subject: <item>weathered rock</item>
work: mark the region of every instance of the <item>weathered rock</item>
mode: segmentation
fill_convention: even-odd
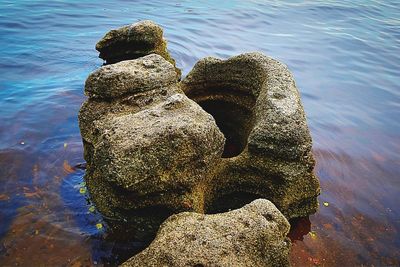
[[[163,36],[163,29],[152,21],[146,20],[116,29],[109,32],[96,44],[96,48],[100,53],[99,57],[105,60],[107,64],[115,63],[120,61],[134,59],[155,53],[160,55],[165,59],[175,66],[175,60],[172,58],[167,50],[167,43]],[[175,68],[180,77],[181,72],[178,68]]]
[[[215,119],[198,105],[183,94],[177,83],[177,76],[172,65],[160,56],[153,54],[134,60],[130,60],[102,67],[90,75],[86,83],[85,91],[89,98],[80,109],[79,120],[82,137],[84,142],[85,158],[88,164],[85,179],[92,198],[99,210],[108,218],[115,222],[123,222],[143,229],[143,233],[151,228],[155,231],[163,219],[175,212],[189,210],[204,211],[204,187],[208,185],[222,154],[225,139],[215,123]],[[156,209],[159,216],[153,216]]]
[[[239,209],[220,214],[206,215],[190,212],[184,212],[170,217],[162,224],[156,238],[149,247],[123,264],[124,267],[143,266],[270,266],[289,266],[288,257],[290,242],[286,237],[290,227],[288,221],[270,201],[263,199],[258,199]]]
[[[252,199],[260,197],[269,199],[289,218],[305,216],[315,212],[317,208],[317,197],[320,191],[318,180],[312,171],[315,163],[311,151],[312,143],[300,98],[292,75],[285,65],[260,53],[247,53],[229,59],[225,61],[210,57],[200,60],[182,82],[182,90],[214,117],[219,127],[227,139],[221,165],[210,186],[212,193],[206,197],[208,211],[216,212],[230,208],[238,207]]]
[[[85,179],[92,199],[98,208],[113,225],[125,232],[155,233],[162,221],[172,214],[184,211],[215,213],[241,207],[257,198],[265,198],[273,202],[288,219],[308,215],[316,211],[319,184],[313,170],[315,164],[311,151],[312,143],[300,98],[293,77],[285,65],[260,53],[247,53],[225,60],[208,57],[199,61],[185,79],[180,83],[174,65],[167,61],[165,46],[160,27],[148,21],[109,32],[98,45],[102,56],[111,62],[124,61],[102,67],[89,75],[85,85],[85,93],[89,98],[83,105],[79,114],[79,122],[84,145],[84,155],[88,164]],[[146,56],[131,60],[126,59],[141,56]]]
[[[86,179],[91,196],[101,212],[109,218],[132,225],[139,224],[144,233],[149,228],[155,231],[159,223],[170,215],[181,211],[218,212],[240,207],[256,198],[266,198],[271,200],[287,218],[306,216],[316,211],[319,183],[313,172],[314,162],[311,152],[311,140],[299,95],[292,76],[286,66],[259,53],[248,53],[224,61],[213,58],[201,59],[185,79],[179,84],[173,66],[160,56],[155,54],[102,67],[90,75],[86,83],[85,91],[89,98],[82,106],[79,116],[79,121],[85,149],[85,158],[88,163]],[[197,104],[183,94],[181,87]],[[154,216],[154,209],[160,217]]]
[[[199,106],[182,94],[177,93],[162,101],[136,113],[110,117],[95,122],[95,130],[99,137],[94,145],[95,147],[94,160],[98,165],[106,167],[101,169],[102,174],[107,181],[116,185],[137,195],[146,196],[151,194],[158,198],[158,194],[163,194],[172,199],[164,199],[160,204],[166,205],[172,201],[175,208],[179,204],[171,200],[175,197],[185,198],[189,205],[202,205],[202,203],[195,204],[196,198],[192,200],[190,196],[185,193],[191,194],[193,189],[203,183],[207,182],[208,170],[220,159],[224,142],[224,137],[218,129],[212,116],[203,111]],[[143,199],[137,199],[136,207],[143,205]]]
[[[128,60],[113,64],[104,66],[90,74],[85,83],[85,92],[89,97],[110,99],[120,97],[126,95],[131,95],[142,92],[159,88],[168,87],[169,85],[176,84],[178,78],[170,63],[166,61],[160,56],[155,54],[153,54],[140,58],[136,60]]]

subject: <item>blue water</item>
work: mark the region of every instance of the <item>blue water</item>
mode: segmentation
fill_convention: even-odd
[[[44,261],[49,264],[72,263],[102,264],[119,262],[111,254],[116,245],[106,239],[104,228],[97,229],[96,224],[101,222],[101,216],[87,211],[91,205],[79,191],[83,173],[73,166],[83,162],[82,147],[77,120],[77,113],[84,98],[83,85],[87,75],[103,64],[93,46],[110,29],[145,19],[151,19],[163,26],[170,51],[185,76],[200,58],[210,55],[223,58],[250,51],[261,51],[287,64],[293,73],[300,91],[314,142],[314,153],[318,162],[316,170],[321,179],[322,191],[320,202],[330,205],[321,205],[319,213],[310,217],[312,235],[306,233],[302,241],[294,242],[291,258],[293,265],[325,264],[330,266],[359,264],[392,265],[400,264],[400,209],[398,202],[400,185],[400,1],[394,1],[225,1],[116,1],[105,3],[84,0],[56,1],[0,1],[0,266],[16,262],[24,266]]]

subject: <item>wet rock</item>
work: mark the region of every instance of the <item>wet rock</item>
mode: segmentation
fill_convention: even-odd
[[[206,199],[206,209],[210,212],[218,212],[232,208],[239,207],[252,199],[260,197],[269,199],[289,218],[305,216],[314,213],[317,208],[317,197],[320,191],[318,180],[312,171],[315,163],[311,151],[312,143],[300,97],[292,75],[285,65],[260,53],[247,53],[229,59],[225,61],[210,57],[200,60],[182,82],[182,88],[186,95],[195,101],[215,118],[217,124],[226,137],[226,142],[221,165],[211,184],[210,194]]]
[[[134,59],[155,53],[160,55],[165,59],[175,66],[175,60],[172,58],[167,50],[167,43],[163,36],[163,29],[155,23],[149,20],[145,20],[110,31],[96,44],[96,48],[100,53],[99,57],[105,60],[107,64],[115,63],[120,61]],[[175,69],[180,77],[181,72],[178,68]]]
[[[212,215],[205,215],[192,212],[184,212],[170,217],[162,224],[156,238],[149,247],[123,264],[124,267],[143,266],[289,266],[288,257],[290,242],[286,236],[290,227],[288,221],[270,201],[263,199],[258,199],[239,209],[224,213]]]

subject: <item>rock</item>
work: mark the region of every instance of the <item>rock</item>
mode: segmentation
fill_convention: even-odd
[[[315,163],[311,151],[312,143],[300,97],[292,75],[286,66],[279,62],[260,53],[247,53],[225,60],[221,60],[210,57],[200,60],[182,82],[181,86],[186,95],[195,101],[214,117],[217,124],[226,137],[226,142],[221,166],[210,184],[212,193],[207,197],[206,210],[214,212],[239,207],[252,199],[261,197],[271,200],[287,218],[306,216],[317,211],[317,197],[320,191],[318,180],[312,171]]]
[[[152,54],[135,60],[128,60],[113,64],[104,66],[90,74],[85,83],[85,93],[90,97],[104,98],[109,99],[118,97],[129,94],[133,94],[143,92],[157,88],[162,88],[176,83],[178,78],[172,65],[172,64],[166,61],[160,56],[156,54]]]
[[[95,130],[99,137],[95,145],[94,161],[100,166],[104,166],[101,170],[102,174],[107,181],[113,183],[130,192],[143,196],[155,194],[164,194],[169,197],[159,204],[173,203],[176,208],[178,204],[172,198],[186,198],[191,205],[193,201],[184,192],[190,193],[199,184],[206,182],[208,171],[221,157],[224,141],[224,137],[218,129],[212,116],[203,111],[199,106],[182,94],[176,93],[163,101],[149,106],[144,110],[133,113],[110,117],[95,122]],[[144,199],[138,199],[136,206],[140,207]]]
[[[258,199],[239,209],[224,213],[212,215],[205,215],[192,212],[184,212],[170,217],[162,224],[154,241],[143,251],[122,264],[123,267],[146,266],[263,266],[289,266],[288,257],[290,242],[286,236],[290,227],[288,221],[270,201],[263,199]]]
[[[161,53],[146,55],[145,56],[104,66],[90,74],[85,85],[85,92],[89,99],[82,105],[79,115],[79,123],[84,145],[84,155],[87,165],[85,178],[92,200],[114,229],[121,230],[123,238],[130,238],[130,234],[152,237],[161,222],[173,214],[185,211],[194,211],[200,213],[216,213],[238,208],[258,198],[270,199],[288,219],[306,216],[318,210],[317,197],[320,193],[319,182],[313,171],[315,163],[311,151],[312,143],[300,97],[292,75],[285,65],[260,53],[247,53],[225,60],[208,57],[199,61],[181,83],[174,67]],[[118,60],[124,55],[142,55],[131,48],[141,40],[151,43],[163,42],[161,28],[148,20],[134,25],[110,32],[97,46],[107,58],[116,51]]]
[[[204,191],[221,157],[225,140],[223,135],[218,129],[212,116],[204,111],[198,104],[186,97],[180,89],[173,66],[159,55],[153,54],[141,58],[104,66],[89,75],[85,85],[85,91],[89,98],[83,105],[79,114],[79,122],[84,143],[85,159],[88,163],[85,178],[91,197],[100,212],[112,221],[114,229],[123,221],[132,228],[140,228],[145,232],[155,232],[161,222],[173,213],[188,210],[204,211]]]
[[[175,66],[175,60],[172,58],[167,50],[167,43],[163,36],[163,29],[152,21],[145,20],[110,31],[96,44],[96,48],[100,53],[99,57],[105,60],[107,64],[110,64],[126,60],[134,59],[155,53],[160,55],[165,59]],[[177,68],[175,69],[180,77],[181,71]]]

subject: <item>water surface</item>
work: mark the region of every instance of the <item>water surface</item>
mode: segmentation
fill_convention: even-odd
[[[82,178],[84,172],[73,166],[83,162],[82,145],[77,122],[77,113],[84,98],[83,85],[87,75],[103,64],[93,46],[108,30],[143,19],[151,19],[164,27],[169,49],[185,76],[199,59],[210,55],[223,58],[250,51],[261,51],[287,64],[293,73],[300,91],[314,142],[313,148],[317,163],[316,171],[321,181],[320,210],[316,214],[295,223],[291,235],[294,240],[291,256],[293,266],[400,265],[400,119],[400,4],[396,1],[226,1],[117,1],[106,3],[85,0],[55,1],[10,1],[0,0],[0,261],[0,265],[36,266],[42,263],[55,266],[66,265],[103,265],[120,263],[141,244],[119,244],[108,240],[104,224],[88,198]]]

